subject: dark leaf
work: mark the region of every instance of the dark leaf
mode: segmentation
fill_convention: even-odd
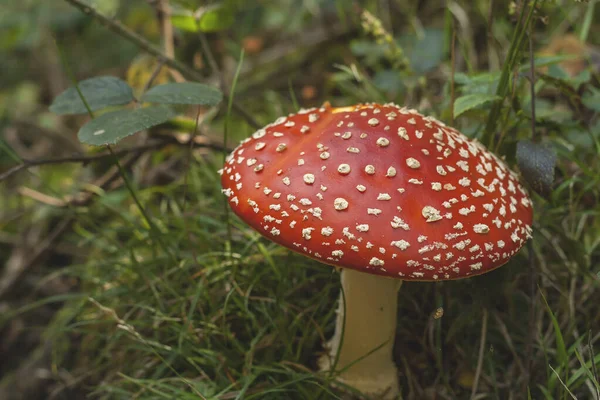
[[[142,98],[143,102],[151,102],[165,104],[187,104],[211,106],[217,105],[222,99],[222,93],[215,87],[199,83],[189,82],[184,82],[180,83],[172,83],[155,86],[146,92]]]
[[[591,110],[598,112],[600,112],[600,90],[590,88],[588,92],[585,93],[582,97],[582,102],[585,106]]]
[[[557,158],[553,150],[546,146],[526,140],[522,140],[517,143],[517,148],[516,157],[519,168],[526,182],[538,193],[546,196],[551,192],[554,179],[554,171]]]
[[[79,88],[82,94],[92,111],[111,106],[126,104],[134,100],[132,89],[127,83],[118,78],[110,76],[103,76],[84,80],[78,83]],[[85,114],[88,112],[75,87],[71,87],[57,96],[49,108],[51,112],[58,114]]]
[[[494,94],[469,94],[457,98],[454,103],[454,117],[457,117],[463,113],[479,106],[485,103],[493,101],[500,100],[501,98]]]
[[[439,65],[444,58],[444,53],[445,39],[444,32],[440,29],[432,29],[426,28],[418,35],[414,35],[410,34],[402,36],[399,40],[401,47],[405,50],[410,61],[411,68],[418,74],[423,74],[433,69]]]
[[[131,110],[122,110],[106,113],[90,121],[81,128],[78,134],[79,140],[83,143],[91,145],[100,145],[113,144],[126,137],[143,130],[160,124],[177,115],[173,110],[166,106],[155,106]]]

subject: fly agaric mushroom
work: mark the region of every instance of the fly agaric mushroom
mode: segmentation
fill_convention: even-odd
[[[235,213],[253,228],[273,241],[321,262],[342,268],[341,279],[343,289],[334,336],[326,346],[328,354],[321,358],[321,368],[328,371],[336,358],[339,380],[368,394],[391,398],[398,397],[397,370],[391,357],[396,327],[397,292],[403,280],[431,281],[458,279],[485,273],[505,264],[531,236],[532,203],[516,174],[482,145],[435,119],[396,105],[363,104],[335,109],[327,104],[318,109],[302,110],[296,114],[281,118],[257,131],[233,151],[221,172],[223,191]]]

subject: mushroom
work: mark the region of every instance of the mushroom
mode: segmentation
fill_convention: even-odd
[[[515,172],[482,145],[432,117],[423,116],[414,110],[392,104],[366,104],[337,108],[326,104],[320,108],[308,109],[276,120],[246,139],[233,151],[221,172],[223,189],[234,212],[254,229],[274,242],[326,264],[341,268],[342,291],[333,338],[325,346],[328,352],[320,360],[320,369],[328,371],[335,365],[338,380],[367,394],[390,399],[399,397],[398,376],[392,353],[396,327],[397,293],[402,281],[436,281],[457,279],[486,273],[506,263],[532,235],[532,203]]]

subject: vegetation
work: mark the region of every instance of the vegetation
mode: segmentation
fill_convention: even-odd
[[[5,0],[0,18],[0,360],[0,399],[328,399],[345,398],[350,390],[330,385],[336,376],[315,372],[323,341],[332,334],[340,282],[336,271],[269,242],[229,213],[217,173],[228,150],[255,130],[282,115],[329,101],[337,107],[362,102],[393,102],[417,108],[480,140],[521,171],[535,202],[534,238],[509,264],[484,276],[458,281],[404,284],[399,295],[399,324],[394,356],[405,399],[600,399],[600,68],[598,0],[506,1],[295,0],[269,1],[133,0]]]

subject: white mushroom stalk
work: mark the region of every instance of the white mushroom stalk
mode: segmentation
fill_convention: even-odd
[[[322,370],[331,371],[333,363],[336,363],[334,373],[338,381],[355,388],[367,395],[375,396],[379,399],[397,399],[400,395],[397,370],[393,358],[393,349],[397,318],[397,293],[402,283],[400,280],[344,269],[341,273],[342,292],[340,296],[335,331],[330,341],[324,345],[329,352],[321,357],[319,364]]]

